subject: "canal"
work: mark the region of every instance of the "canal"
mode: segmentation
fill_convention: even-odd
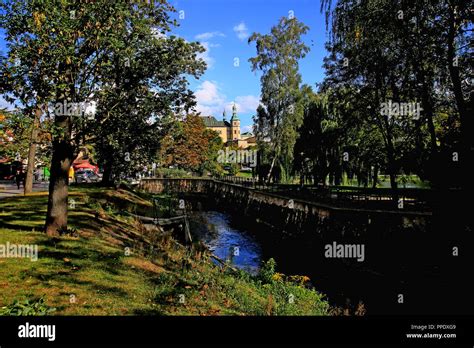
[[[372,314],[386,313],[388,303],[379,297],[385,287],[391,287],[395,286],[387,278],[373,270],[349,263],[331,261],[323,262],[316,256],[320,248],[308,233],[298,238],[281,236],[277,238],[265,224],[250,224],[241,218],[233,217],[230,213],[215,211],[193,211],[190,215],[190,228],[194,239],[202,241],[214,255],[224,260],[228,260],[236,267],[247,271],[252,274],[257,274],[261,263],[273,257],[277,263],[277,271],[289,275],[305,275],[311,279],[310,284],[322,293],[326,294],[331,305],[350,309],[352,314],[362,304],[366,311],[372,310]]]
[[[398,257],[383,264],[342,259],[330,259],[324,257],[324,242],[317,235],[316,231],[305,231],[297,236],[278,233],[264,222],[248,219],[239,214],[234,214],[224,211],[195,209],[190,214],[190,226],[195,240],[200,240],[218,257],[224,260],[229,260],[236,267],[255,275],[263,262],[273,257],[277,264],[277,272],[289,275],[303,275],[310,278],[310,284],[319,292],[325,294],[329,303],[353,315],[358,309],[369,315],[400,315],[426,313],[435,310],[430,293],[426,291],[436,285],[440,270],[437,265],[426,265],[420,262],[416,265],[411,264],[402,249]],[[367,247],[366,258],[370,259],[375,252],[381,253]],[[405,295],[404,300],[400,302],[400,294]]]

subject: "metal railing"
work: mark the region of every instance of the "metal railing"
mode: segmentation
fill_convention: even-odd
[[[409,188],[400,188],[395,191],[390,188],[370,188],[346,186],[299,185],[297,184],[275,184],[277,183],[266,184],[255,178],[243,177],[239,177],[228,175],[214,177],[214,180],[235,184],[291,198],[300,199],[309,201],[329,204],[344,207],[349,207],[375,209],[394,209],[416,211],[432,211],[434,196],[434,191],[429,189]]]
[[[221,176],[216,176],[215,175],[214,180],[225,182],[226,182],[252,188],[257,188],[258,183],[256,178],[244,177],[240,177],[228,175],[219,175]]]

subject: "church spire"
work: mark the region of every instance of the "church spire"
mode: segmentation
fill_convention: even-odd
[[[233,103],[232,112],[232,116],[231,121],[238,121],[239,119],[237,113],[237,108],[235,102]]]
[[[223,112],[222,116],[223,114],[223,121],[226,122],[226,111],[224,106]]]

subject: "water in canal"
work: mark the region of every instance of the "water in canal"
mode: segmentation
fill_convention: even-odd
[[[384,291],[384,288],[394,286],[381,275],[366,269],[356,269],[350,265],[329,263],[322,264],[315,259],[317,247],[311,240],[297,240],[281,238],[263,226],[253,225],[249,226],[240,218],[224,212],[212,211],[193,211],[190,216],[190,227],[194,240],[201,240],[215,255],[223,260],[230,260],[235,267],[245,270],[253,274],[257,273],[262,261],[266,261],[270,258],[274,258],[277,263],[277,271],[289,275],[304,275],[310,277],[312,285],[319,291],[327,295],[330,304],[344,308],[354,308],[361,301],[367,309],[367,303],[372,302],[372,313],[383,313],[386,309],[386,304],[378,303],[380,291]]]
[[[257,274],[262,258],[262,249],[255,236],[233,225],[231,220],[231,216],[224,213],[213,211],[204,211],[202,212],[194,212],[191,218],[191,229],[194,237],[203,242],[213,254],[223,260],[230,260],[234,266],[247,271],[252,274]]]

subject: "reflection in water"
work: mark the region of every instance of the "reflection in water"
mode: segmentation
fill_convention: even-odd
[[[230,260],[233,265],[252,274],[256,274],[260,265],[262,253],[260,246],[253,236],[241,230],[236,229],[231,226],[230,216],[226,214],[214,211],[206,211],[204,212],[195,212],[190,215],[191,230],[194,236],[205,244],[212,252],[216,256],[224,260]]]

